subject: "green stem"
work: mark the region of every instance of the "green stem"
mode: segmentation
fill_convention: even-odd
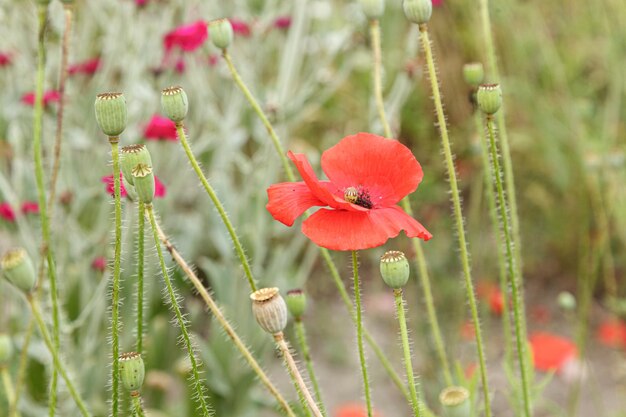
[[[138,233],[137,237],[138,241],[137,276],[137,335],[137,346],[136,351],[141,354],[143,353],[143,319],[144,297],[144,269],[145,255],[144,251],[145,231],[145,206],[143,202],[138,202]]]
[[[35,326],[35,320],[31,317],[29,320],[28,326],[24,338],[24,340],[20,354],[17,378],[15,386],[15,401],[10,405],[9,412],[9,417],[18,417],[17,409],[21,395],[22,388],[24,384],[28,361],[28,349]]]
[[[404,356],[404,360],[407,377],[407,382],[411,395],[411,403],[415,417],[420,417],[420,406],[416,387],[416,383],[413,371],[413,367],[409,342],[408,332],[405,314],[405,308],[402,288],[399,289],[394,289],[394,293],[397,315],[400,328],[401,338]]]
[[[148,213],[150,222],[153,232],[154,242],[159,260],[164,281],[166,285],[171,307],[174,311],[178,324],[180,328],[191,365],[194,382],[194,386],[201,411],[203,416],[208,417],[210,414],[203,389],[202,384],[194,351],[190,336],[188,332],[185,320],[179,306],[177,297],[174,291],[164,259],[158,234],[154,212],[151,204],[146,204],[146,212]]]
[[[142,407],[141,401],[141,397],[138,395],[134,396],[132,396],[133,407],[135,412],[136,417],[145,417],[145,414]]]
[[[525,335],[525,321],[521,313],[520,306],[522,302],[519,279],[515,265],[516,260],[513,250],[513,244],[506,206],[500,168],[499,159],[494,130],[494,125],[492,116],[487,116],[487,123],[490,145],[492,168],[492,176],[495,177],[498,200],[500,211],[500,217],[506,245],[506,253],[513,300],[514,318],[517,351],[521,377],[524,409],[524,416],[531,417],[531,403],[526,348],[527,345]]]
[[[475,328],[477,351],[484,397],[485,417],[491,417],[491,406],[489,396],[489,389],[486,370],[486,364],[483,343],[478,314],[477,304],[472,281],[469,257],[459,193],[453,157],[449,140],[447,126],[440,93],[439,85],[427,25],[420,23],[419,28],[426,59],[436,113],[450,185],[457,234],[465,285],[473,323]]]
[[[244,82],[235,67],[227,50],[223,49],[223,56],[228,66],[234,81],[242,92],[253,109],[261,120],[267,131],[271,139],[278,154],[280,155],[282,164],[289,181],[294,182],[295,180],[295,175],[288,161],[277,134],[272,125],[260,106],[257,101]]]
[[[363,380],[363,385],[368,417],[372,417],[373,413],[368,374],[363,343],[362,307],[361,303],[360,284],[358,268],[358,258],[357,251],[352,251],[352,263],[353,271],[354,291],[356,311],[357,340],[359,357]]]
[[[230,220],[224,208],[217,195],[202,171],[187,141],[186,134],[182,123],[177,123],[177,130],[180,141],[191,164],[198,177],[217,210],[224,224],[227,229],[247,278],[252,292],[255,292],[257,289],[250,265],[240,241]]]
[[[7,401],[11,409],[16,402],[15,392],[11,378],[8,370],[6,366],[1,366],[0,371]],[[17,417],[19,417],[19,413],[17,413]]]
[[[325,417],[327,413],[322,400],[321,393],[314,369],[307,340],[305,326],[301,319],[296,319],[294,324],[295,326],[296,336],[302,352],[302,356],[305,362],[311,383],[312,383],[317,403],[319,404],[322,413]]]
[[[112,289],[111,328],[112,351],[111,388],[112,392],[111,407],[111,416],[118,417],[119,399],[119,335],[120,325],[119,321],[120,293],[120,274],[122,235],[121,214],[121,192],[119,158],[119,137],[108,137],[110,142],[113,167],[114,193],[115,209],[115,231],[114,264]]]
[[[373,60],[373,70],[374,92],[377,108],[381,122],[383,126],[385,136],[388,138],[392,138],[392,132],[385,113],[382,87],[381,54],[381,40],[379,20],[373,18],[370,22],[370,34],[372,46]]]
[[[75,388],[73,383],[63,365],[59,357],[57,348],[56,349],[46,328],[37,303],[31,295],[27,295],[27,299],[30,305],[33,316],[39,328],[45,344],[52,356],[55,369],[59,372],[66,383],[67,388],[75,402],[81,414],[86,417],[90,416],[80,395]]]

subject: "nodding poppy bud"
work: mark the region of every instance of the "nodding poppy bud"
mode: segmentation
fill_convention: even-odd
[[[120,159],[120,166],[123,177],[129,185],[134,185],[132,170],[140,163],[151,167],[152,165],[151,156],[146,146],[142,144],[131,145],[122,147]]]
[[[252,301],[252,309],[254,317],[263,330],[271,334],[281,333],[286,326],[288,316],[286,303],[280,294],[278,288],[262,288],[251,294],[250,297]]]
[[[179,86],[172,86],[162,90],[161,103],[162,109],[165,115],[171,120],[176,123],[182,122],[186,117],[188,110],[188,98],[183,88]]]
[[[151,204],[153,200],[155,192],[155,180],[152,167],[143,163],[139,163],[132,169],[131,174],[133,178],[133,184],[139,201],[145,204]]]
[[[462,387],[455,386],[451,386],[446,388],[440,393],[439,400],[444,412],[445,417],[470,417],[470,402],[469,400],[470,396],[468,390]]]
[[[385,5],[385,0],[360,0],[361,5],[364,13],[368,19],[377,19],[381,17],[384,13]]]
[[[403,8],[405,15],[409,21],[418,25],[426,23],[430,20],[432,13],[432,0],[403,0]]]
[[[211,41],[217,48],[221,49],[225,49],[229,47],[233,39],[233,28],[231,22],[227,19],[223,18],[221,19],[217,19],[209,22],[208,27]]]
[[[484,69],[482,63],[476,62],[468,63],[463,66],[463,76],[465,81],[470,85],[474,87],[478,86],[483,82],[484,76]]]
[[[141,354],[134,352],[127,353],[123,353],[119,358],[120,370],[120,376],[124,387],[132,393],[130,394],[136,396],[143,383],[145,375],[145,366]]]
[[[305,312],[306,308],[306,296],[303,290],[299,289],[294,289],[287,292],[286,303],[288,309],[290,313],[297,321],[301,320],[301,319]]]
[[[95,103],[95,111],[96,119],[100,128],[107,136],[112,137],[118,136],[124,131],[127,124],[127,111],[125,98],[122,93],[103,93],[97,95]]]
[[[6,366],[9,362],[11,358],[13,352],[13,348],[12,341],[9,335],[0,333],[0,368]]]
[[[404,253],[399,251],[388,251],[381,257],[380,264],[380,272],[385,283],[390,287],[395,289],[402,288],[408,281],[410,270],[408,261]]]
[[[501,88],[499,84],[484,84],[480,85],[477,93],[477,102],[479,107],[481,111],[488,115],[492,115],[496,113],[500,108],[502,104],[502,92]]]
[[[15,286],[23,291],[27,293],[31,291],[35,285],[36,281],[36,276],[33,264],[27,252],[22,248],[18,248],[9,251],[4,254],[0,262],[5,278]]]

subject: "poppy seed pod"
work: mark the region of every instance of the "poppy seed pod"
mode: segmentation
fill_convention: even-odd
[[[568,311],[575,311],[577,303],[575,296],[571,293],[567,291],[563,291],[558,294],[558,304],[561,309]]]
[[[484,78],[484,69],[482,63],[476,62],[468,63],[463,66],[463,76],[465,81],[470,85],[476,87],[482,83]]]
[[[153,200],[155,192],[155,180],[152,167],[143,163],[139,163],[131,170],[131,175],[133,178],[133,184],[139,201],[145,204],[151,204]]]
[[[13,348],[11,339],[9,335],[5,334],[0,334],[0,368],[6,366],[10,360],[13,352]]]
[[[469,397],[470,399],[469,391],[463,387],[451,386],[446,388],[440,393],[439,400],[443,410],[445,417],[470,417],[470,404]]]
[[[281,332],[286,327],[288,315],[286,303],[280,294],[278,288],[262,288],[251,294],[250,297],[252,301],[252,309],[254,317],[263,330],[271,334],[276,334]]]
[[[385,283],[390,287],[394,289],[402,288],[408,281],[410,270],[408,261],[404,253],[399,251],[388,251],[381,257],[380,264],[380,272]]]
[[[16,248],[5,253],[0,262],[5,278],[15,286],[25,292],[30,292],[36,284],[36,276],[33,264],[27,252],[22,248]]]
[[[136,393],[141,387],[143,383],[145,375],[145,366],[141,354],[135,352],[123,353],[119,358],[120,370],[120,377],[125,388],[131,392],[131,394]]]
[[[183,88],[179,86],[172,86],[162,90],[161,103],[163,113],[171,120],[176,123],[182,122],[186,117],[188,110],[188,98]]]
[[[380,18],[383,14],[385,9],[385,0],[360,0],[361,6],[364,13],[368,19],[376,19]]]
[[[432,13],[432,0],[403,0],[403,8],[405,15],[409,21],[418,25],[426,23],[430,20]]]
[[[132,171],[139,163],[152,167],[151,156],[146,146],[142,144],[131,145],[122,147],[120,159],[120,166],[123,177],[129,185],[134,185]]]
[[[477,102],[479,107],[481,111],[488,115],[492,115],[496,113],[500,108],[502,104],[502,92],[501,88],[499,84],[483,84],[479,86],[477,94]]]
[[[95,102],[95,111],[96,119],[101,130],[109,137],[117,137],[124,131],[127,124],[127,111],[125,98],[122,93],[103,93],[97,95]]]
[[[217,19],[209,22],[208,26],[210,38],[212,42],[217,48],[221,49],[225,49],[229,47],[232,42],[233,38],[233,28],[231,22],[227,19],[223,18],[221,19]]]
[[[290,313],[297,321],[301,320],[301,319],[305,312],[306,308],[306,296],[302,289],[294,289],[287,292],[286,303],[288,309]]]

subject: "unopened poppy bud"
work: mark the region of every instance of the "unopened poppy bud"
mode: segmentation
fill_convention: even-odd
[[[132,171],[134,167],[141,163],[150,167],[152,166],[151,156],[146,146],[142,144],[131,145],[122,147],[120,159],[120,166],[123,177],[129,185],[134,185]]]
[[[445,417],[470,417],[470,404],[469,397],[470,399],[469,391],[463,387],[451,386],[446,388],[440,393],[439,400],[443,410]]]
[[[262,288],[251,294],[250,297],[252,301],[252,309],[254,317],[263,330],[271,334],[280,333],[286,327],[288,315],[286,303],[280,294],[278,288]]]
[[[229,47],[233,39],[233,30],[231,22],[227,19],[223,18],[221,19],[217,19],[209,22],[208,27],[211,41],[217,48],[221,49],[225,49]]]
[[[368,19],[378,19],[383,15],[385,7],[385,0],[360,0],[361,5],[364,13]]]
[[[390,287],[395,289],[402,288],[408,281],[410,270],[408,261],[404,253],[399,251],[388,251],[381,257],[380,264],[380,272],[385,283]]]
[[[96,119],[100,128],[107,136],[112,137],[118,136],[124,131],[127,124],[127,111],[125,98],[122,93],[103,93],[97,95],[95,103],[95,111]]]
[[[463,66],[463,72],[464,80],[470,85],[476,87],[480,85],[483,81],[484,77],[484,69],[482,63],[476,62],[468,63]]]
[[[36,276],[33,264],[27,252],[22,248],[16,248],[5,253],[0,262],[5,278],[15,286],[25,292],[30,292],[34,287],[36,280]]]
[[[131,175],[133,178],[133,184],[139,201],[145,204],[151,204],[155,193],[155,180],[152,167],[143,163],[139,163],[131,170]]]
[[[563,291],[558,294],[558,304],[561,309],[568,311],[572,311],[576,309],[577,304],[576,299],[573,294],[567,291]]]
[[[145,375],[145,366],[141,354],[134,352],[130,352],[128,353],[124,353],[119,357],[120,371],[120,375],[123,386],[133,394],[137,394],[143,383]]]
[[[11,358],[13,350],[12,342],[10,336],[6,334],[0,334],[0,368],[6,366],[9,362]]]
[[[287,292],[287,296],[286,299],[287,307],[290,313],[295,319],[299,321],[305,313],[306,307],[306,296],[302,289],[294,289]]]
[[[403,0],[403,8],[405,15],[409,21],[418,25],[426,23],[430,20],[432,13],[432,0]]]
[[[488,115],[492,115],[496,113],[500,108],[502,104],[502,92],[501,88],[499,84],[484,84],[480,85],[477,93],[477,102],[480,109],[482,111]]]
[[[171,120],[176,123],[182,122],[186,117],[188,110],[188,98],[183,88],[179,86],[172,86],[162,90],[161,103],[163,113]]]

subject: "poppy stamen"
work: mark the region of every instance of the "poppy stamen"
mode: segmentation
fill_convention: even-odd
[[[347,187],[344,192],[344,200],[350,203],[369,209],[373,208],[373,204],[370,197],[369,192],[359,187],[358,189],[355,187]]]

